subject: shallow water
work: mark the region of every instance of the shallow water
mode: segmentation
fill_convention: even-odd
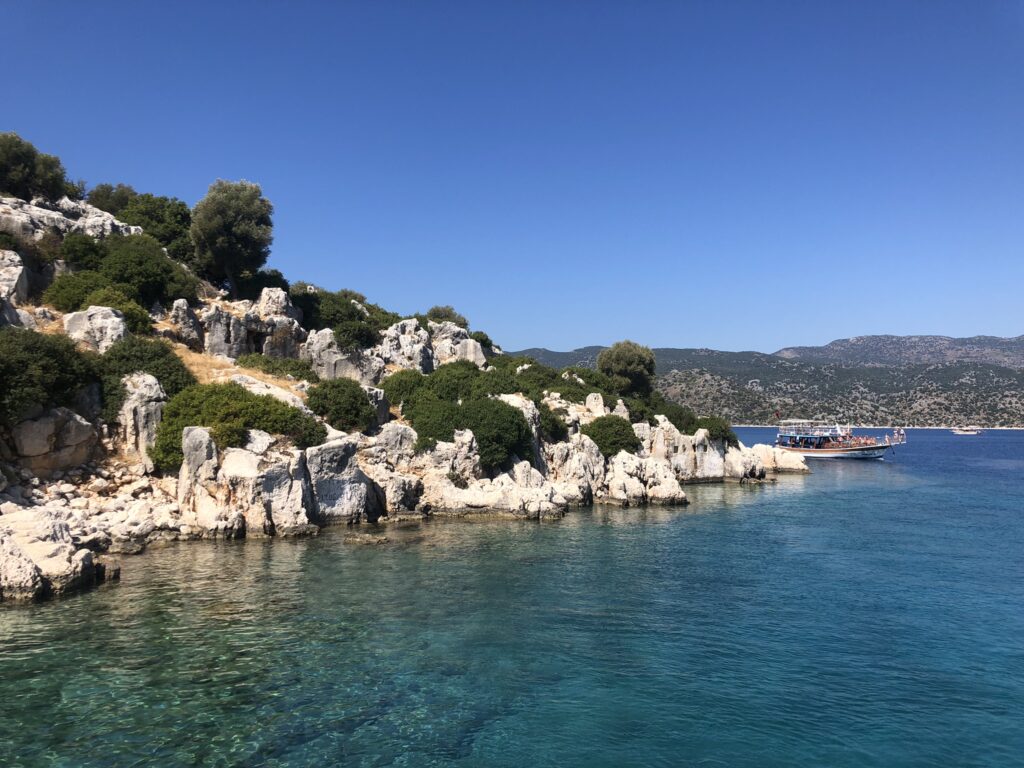
[[[344,546],[340,529],[310,540],[174,544],[125,561],[121,583],[50,604],[0,608],[0,765],[83,766],[161,765],[288,766],[678,766],[877,766],[1024,765],[1024,491],[1024,432],[992,432],[976,438],[912,430],[909,444],[885,462],[818,462],[810,477],[786,477],[771,486],[694,486],[689,508],[579,511],[554,524],[500,521],[438,523],[388,531],[388,546]],[[771,433],[740,429],[747,443]]]

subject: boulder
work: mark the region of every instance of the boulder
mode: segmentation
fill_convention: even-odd
[[[59,511],[43,506],[33,506],[7,511],[0,517],[0,600],[30,600],[63,593],[95,583],[99,574],[89,550],[75,546],[67,523],[62,520]]]
[[[218,305],[214,304],[209,306],[199,314],[199,320],[203,328],[204,348],[206,354],[228,358],[233,360],[244,354],[254,352],[245,324],[241,319]]]
[[[725,478],[739,480],[763,480],[766,473],[765,468],[758,454],[743,446],[730,446],[726,446],[724,461]]]
[[[29,284],[27,272],[19,255],[15,251],[7,250],[0,250],[0,303],[5,301],[14,306],[24,304],[28,297]]]
[[[602,499],[619,503],[625,506],[634,506],[646,503],[671,505],[687,503],[686,497],[669,463],[662,459],[643,458],[622,451],[609,459],[607,465],[606,483]]]
[[[362,386],[375,413],[374,426],[379,426],[387,423],[390,419],[390,404],[385,395],[383,390],[378,388],[367,386]]]
[[[783,450],[775,446],[762,444],[756,444],[748,450],[754,453],[768,472],[785,473],[806,473],[810,472],[804,457],[798,453]]]
[[[63,319],[65,334],[70,338],[91,350],[103,353],[126,335],[126,327],[123,315],[120,311],[107,307],[90,306],[86,310],[67,314]]]
[[[370,351],[357,350],[346,352],[340,350],[331,329],[325,329],[310,333],[300,350],[300,358],[308,361],[319,376],[326,380],[345,378],[353,379],[363,385],[374,386],[380,381],[385,371],[385,363]]]
[[[311,413],[303,400],[297,395],[285,389],[255,378],[246,374],[238,374],[225,371],[217,377],[221,380],[225,380],[239,385],[255,395],[272,397],[286,404],[300,409],[307,413]]]
[[[123,446],[127,452],[134,455],[144,465],[147,472],[153,472],[154,465],[148,454],[148,450],[155,442],[156,434],[167,398],[166,394],[158,381],[154,376],[144,373],[137,373],[125,377],[121,380],[127,392],[118,416]]]
[[[355,435],[330,441],[322,445],[309,448],[306,452],[306,461],[318,516],[317,521],[324,525],[344,523],[376,522],[384,512],[384,504],[374,484],[358,465],[356,455],[361,439]]]
[[[541,446],[540,423],[540,413],[534,401],[521,394],[498,394],[496,398],[517,409],[522,413],[531,431],[533,450],[533,464],[542,470],[546,472],[545,459]]]
[[[281,288],[269,287],[263,289],[254,308],[256,315],[263,320],[278,317],[289,318],[301,324],[302,318],[302,310],[293,305],[287,292]]]
[[[91,459],[98,440],[97,431],[93,425],[69,409],[58,407],[46,411],[34,418],[22,421],[11,430],[17,461],[23,468],[40,477],[48,477],[55,472],[67,470],[87,462]]]
[[[245,534],[245,517],[239,509],[225,507],[223,503],[225,492],[219,479],[220,456],[208,429],[200,427],[187,427],[183,430],[182,447],[184,459],[179,472],[177,501],[180,509],[180,531],[185,537],[206,538],[236,538]]]
[[[428,321],[429,332],[435,361],[437,365],[441,365],[459,360],[467,360],[482,368],[488,364],[482,345],[470,337],[467,330],[451,322],[446,321],[441,323]]]
[[[387,365],[394,366],[404,369],[411,369],[426,373],[432,372],[435,366],[434,355],[429,334],[420,325],[417,319],[407,319],[393,325],[382,332],[381,343],[372,351]]]
[[[253,338],[253,347],[258,351],[268,357],[283,358],[297,358],[300,354],[302,343],[307,338],[307,334],[295,318],[283,316],[275,316],[260,320],[250,327]]]
[[[176,299],[173,304],[167,320],[174,326],[174,334],[177,339],[194,351],[202,351],[204,347],[203,327],[195,313],[185,299]]]
[[[548,476],[554,483],[559,492],[569,504],[580,505],[587,505],[592,502],[596,492],[605,484],[605,460],[595,442],[586,435],[576,434],[571,437],[569,441],[545,445],[544,450]]]

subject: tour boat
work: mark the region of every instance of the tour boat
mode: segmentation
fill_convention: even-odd
[[[967,426],[965,427],[958,427],[950,429],[952,433],[958,435],[978,435],[983,432],[982,428],[975,426]]]
[[[780,422],[775,446],[782,450],[798,453],[808,458],[827,458],[872,459],[882,458],[886,451],[893,450],[894,446],[906,443],[906,432],[897,426],[891,434],[886,434],[883,439],[855,436],[851,427],[828,423],[793,419]]]

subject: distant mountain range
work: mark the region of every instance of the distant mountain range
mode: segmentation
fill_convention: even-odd
[[[725,352],[706,349],[656,348],[660,389],[670,398],[691,407],[700,414],[719,414],[737,423],[765,423],[780,418],[819,418],[862,424],[889,424],[936,426],[975,423],[985,426],[1024,426],[1024,337],[865,336],[838,340],[819,347],[790,347],[771,354],[755,352]],[[591,346],[563,353],[537,348],[514,352],[556,367],[579,365],[593,367],[602,346]]]

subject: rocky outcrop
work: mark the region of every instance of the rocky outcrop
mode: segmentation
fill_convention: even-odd
[[[27,300],[29,287],[28,275],[21,258],[16,252],[8,250],[0,250],[0,304],[6,303],[16,307],[22,304]]]
[[[90,306],[84,311],[70,313],[64,316],[63,323],[66,336],[91,350],[101,353],[105,352],[115,343],[124,337],[127,332],[124,317],[120,311],[107,307]]]
[[[203,328],[204,350],[206,354],[233,359],[254,351],[247,329],[240,318],[216,304],[211,304],[199,313],[198,318]]]
[[[281,387],[260,380],[246,374],[238,374],[226,371],[219,375],[218,380],[237,384],[253,394],[260,396],[268,396],[306,412],[311,413],[303,400],[297,395]]]
[[[437,365],[463,360],[471,362],[482,368],[486,366],[487,362],[482,345],[470,337],[467,330],[451,322],[437,323],[430,321],[428,325],[434,357]]]
[[[310,333],[306,341],[300,349],[300,358],[309,362],[320,378],[327,380],[343,378],[353,379],[366,386],[373,386],[379,383],[385,372],[385,365],[382,359],[374,355],[370,351],[356,350],[347,352],[339,349],[333,332],[330,328]]]
[[[314,507],[304,453],[296,449],[276,449],[270,435],[253,430],[245,448],[228,448],[220,453],[207,429],[189,426],[183,433],[183,461],[178,480],[179,530],[183,536],[222,538],[253,537],[276,535],[289,536],[314,533],[319,529],[314,520]]]
[[[306,461],[319,523],[326,525],[343,523],[376,522],[384,512],[384,505],[374,484],[362,470],[355,458],[360,442],[359,437],[353,436],[333,440],[319,446],[309,448],[306,452]]]
[[[11,430],[12,440],[17,462],[38,477],[47,478],[54,473],[78,466],[90,460],[98,440],[97,431],[93,425],[69,409],[58,407],[46,411],[34,418],[22,421]]]
[[[374,354],[381,359],[384,364],[404,369],[418,370],[422,373],[429,373],[434,370],[435,362],[430,336],[420,325],[417,319],[408,319],[395,324],[383,331],[379,345],[373,349]]]
[[[783,450],[775,446],[762,444],[756,444],[749,449],[758,459],[766,471],[780,473],[806,473],[810,471],[803,456],[793,452]]]
[[[125,450],[138,458],[148,472],[154,471],[154,465],[148,454],[148,450],[155,442],[156,434],[167,398],[166,394],[158,381],[154,376],[144,373],[137,373],[124,377],[122,382],[127,392],[119,413],[118,420],[120,427],[122,444]]]
[[[80,233],[96,238],[104,238],[113,234],[126,235],[143,233],[141,227],[128,225],[119,221],[112,215],[82,201],[73,201],[66,197],[54,203],[38,199],[29,202],[16,198],[0,198],[0,230],[22,238],[38,240],[51,231],[56,231],[62,235]]]
[[[294,320],[301,323],[302,319],[302,311],[293,305],[287,292],[280,288],[264,288],[254,308],[256,315],[263,320],[275,317],[280,317]]]
[[[173,304],[167,320],[173,327],[173,337],[194,351],[202,351],[204,347],[204,336],[203,327],[196,314],[185,299],[176,299]]]
[[[570,504],[580,506],[588,505],[594,501],[595,489],[601,490],[605,483],[606,469],[605,460],[595,442],[586,435],[575,434],[566,442],[544,445],[545,458],[549,471],[549,475],[561,495]]]
[[[5,504],[0,520],[0,600],[27,601],[60,594],[95,583],[99,575],[91,551],[74,545],[68,525],[60,518],[59,513],[46,507],[16,507],[11,504]]]

